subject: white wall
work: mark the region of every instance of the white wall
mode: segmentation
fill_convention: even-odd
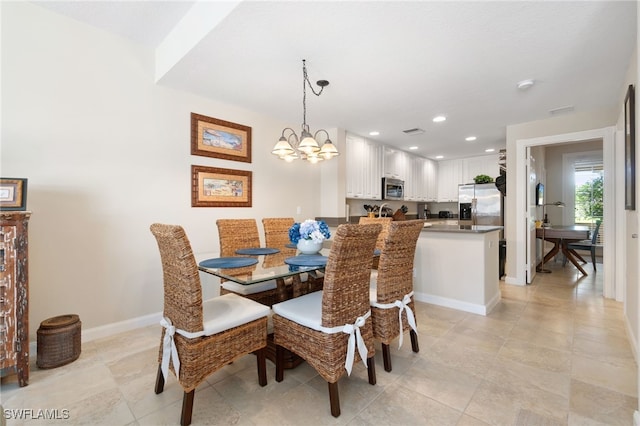
[[[29,229],[30,317],[32,339],[41,320],[70,312],[79,314],[85,330],[162,311],[162,273],[157,246],[148,228],[153,221],[184,225],[195,253],[218,251],[217,218],[243,217],[292,216],[298,220],[319,215],[320,165],[282,162],[269,153],[285,125],[261,114],[154,85],[153,51],[25,2],[2,2],[1,24],[2,56],[1,176],[28,178],[28,207],[33,213]],[[253,127],[253,160],[252,164],[190,155],[190,116],[191,111]],[[190,168],[192,164],[253,171],[253,208],[191,208]]]

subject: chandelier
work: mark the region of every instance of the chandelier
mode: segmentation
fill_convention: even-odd
[[[340,154],[337,149],[330,139],[327,131],[321,128],[312,135],[306,122],[306,86],[309,86],[314,95],[320,96],[324,88],[330,84],[327,80],[320,80],[316,83],[320,88],[319,92],[315,91],[309,80],[306,68],[306,63],[303,58],[303,120],[300,137],[295,132],[293,129],[288,127],[282,130],[282,134],[272,151],[273,154],[286,161],[291,162],[297,159],[307,160],[311,163],[316,163],[323,160],[328,160]],[[317,141],[317,137],[322,131],[327,136],[321,148]]]

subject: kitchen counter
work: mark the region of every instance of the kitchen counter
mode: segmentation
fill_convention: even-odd
[[[501,226],[475,225],[466,225],[432,224],[432,226],[426,227],[423,230],[423,232],[441,232],[464,233],[484,233],[502,230],[504,228]]]
[[[435,225],[424,228],[418,240],[416,249],[414,289],[416,300],[486,316],[499,302],[501,297],[499,285],[499,236],[502,226],[444,225]]]

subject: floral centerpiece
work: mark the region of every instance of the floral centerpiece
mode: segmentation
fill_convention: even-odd
[[[312,219],[308,219],[301,223],[295,223],[289,230],[289,238],[292,243],[296,244],[299,250],[304,254],[311,254],[319,252],[322,247],[322,243],[325,239],[329,239],[331,235],[327,224],[321,220],[317,221]]]

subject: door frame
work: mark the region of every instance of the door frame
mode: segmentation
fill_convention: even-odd
[[[617,196],[616,190],[618,179],[615,175],[616,145],[621,143],[615,139],[615,127],[611,126],[605,128],[540,137],[527,139],[520,139],[516,141],[516,187],[522,190],[515,191],[516,201],[516,218],[524,218],[526,213],[526,203],[527,173],[526,160],[527,147],[595,140],[602,139],[603,151],[603,162],[605,174],[604,191],[604,210],[603,215],[607,222],[607,228],[611,231],[604,234],[603,265],[604,282],[603,295],[607,298],[614,298],[619,301],[623,301],[623,295],[625,279],[616,270],[613,262],[617,248],[615,235],[617,230],[615,208]],[[515,284],[526,285],[526,261],[525,257],[527,236],[524,220],[516,220],[516,241],[523,242],[516,245],[516,270]],[[624,252],[620,246],[620,253]]]

